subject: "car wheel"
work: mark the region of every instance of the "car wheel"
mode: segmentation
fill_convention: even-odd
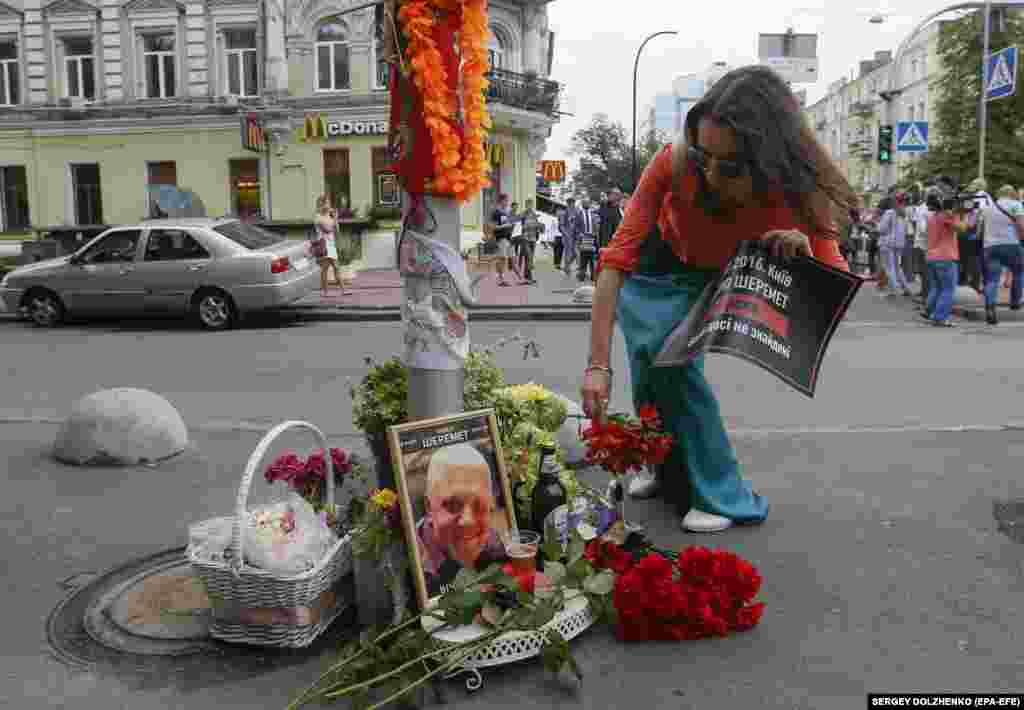
[[[237,312],[233,301],[229,295],[223,291],[211,289],[199,292],[194,299],[194,313],[201,326],[208,330],[225,330],[230,328],[234,325],[237,318]]]
[[[36,325],[40,327],[53,327],[60,324],[64,317],[64,307],[59,297],[53,292],[42,289],[38,289],[29,292],[26,297],[25,306],[29,319]]]

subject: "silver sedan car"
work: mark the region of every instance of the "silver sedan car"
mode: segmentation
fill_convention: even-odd
[[[66,315],[193,315],[204,328],[215,330],[230,328],[246,312],[277,308],[300,299],[318,287],[320,274],[316,260],[309,257],[305,241],[289,241],[265,229],[233,219],[168,219],[112,228],[96,237],[72,255],[21,266],[0,281],[0,297],[9,311],[19,312],[41,326],[58,325]]]

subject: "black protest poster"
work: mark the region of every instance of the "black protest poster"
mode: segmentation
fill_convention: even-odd
[[[655,360],[654,366],[682,366],[706,352],[726,353],[749,361],[772,373],[805,395],[813,397],[825,352],[834,332],[862,284],[860,278],[807,257],[800,257],[786,261],[774,258],[760,241],[740,242],[735,254],[719,277],[708,286],[687,317],[671,332]]]

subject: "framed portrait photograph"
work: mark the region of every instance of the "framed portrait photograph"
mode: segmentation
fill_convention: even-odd
[[[413,578],[421,611],[429,607],[432,600],[444,593],[461,569],[482,570],[493,563],[506,560],[503,534],[516,527],[510,481],[504,465],[495,413],[490,409],[388,427],[388,433]]]

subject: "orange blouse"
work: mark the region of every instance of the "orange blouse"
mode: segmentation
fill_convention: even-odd
[[[808,235],[814,257],[822,262],[845,271],[849,268],[839,251],[835,233],[817,233],[802,223],[798,215],[786,204],[781,192],[771,195],[759,205],[743,208],[726,217],[714,217],[694,204],[698,186],[698,178],[693,165],[689,166],[682,182],[682,194],[676,195],[672,189],[672,147],[668,145],[661,149],[653,161],[644,171],[636,191],[629,201],[624,217],[608,246],[600,252],[599,268],[606,266],[628,273],[636,269],[642,245],[657,218],[663,240],[668,241],[674,253],[685,263],[702,268],[722,268],[734,254],[739,241],[758,238],[766,232],[779,229],[798,229]]]

